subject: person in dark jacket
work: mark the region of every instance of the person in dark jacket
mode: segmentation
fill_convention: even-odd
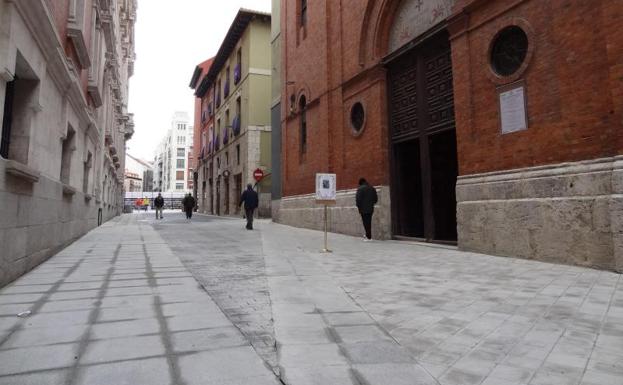
[[[365,230],[365,234],[364,241],[369,241],[372,239],[371,228],[372,218],[374,210],[374,206],[378,200],[376,189],[368,184],[365,178],[360,178],[356,196],[356,205],[362,218],[363,225]]]
[[[158,193],[158,196],[155,198],[154,203],[155,208],[156,212],[156,219],[162,219],[163,217],[162,212],[163,214],[164,200],[161,194],[162,193]]]
[[[239,204],[241,206],[244,202],[245,213],[247,221],[246,228],[248,230],[253,230],[253,219],[254,211],[258,206],[259,201],[257,192],[254,191],[252,185],[248,183],[247,189],[242,193]]]
[[[186,214],[186,218],[190,220],[192,218],[192,214],[195,206],[195,200],[193,196],[189,193],[183,198],[182,203],[183,207]]]

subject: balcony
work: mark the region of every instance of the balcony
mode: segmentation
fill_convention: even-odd
[[[241,126],[241,117],[240,115],[236,115],[234,118],[232,125],[232,129],[234,136],[236,136],[240,134]]]
[[[234,84],[236,85],[240,82],[241,78],[241,65],[239,62],[234,68]]]

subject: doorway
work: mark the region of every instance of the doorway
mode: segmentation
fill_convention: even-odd
[[[393,231],[395,235],[422,239],[431,242],[457,242],[456,219],[456,201],[455,190],[458,171],[451,54],[447,31],[442,31],[388,63],[388,92],[392,170],[391,180]]]
[[[224,179],[225,188],[224,197],[224,215],[229,215],[230,213],[230,189],[229,176]]]

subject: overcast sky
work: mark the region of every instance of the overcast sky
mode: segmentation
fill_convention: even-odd
[[[129,102],[129,112],[134,113],[135,133],[127,145],[129,154],[152,162],[155,148],[169,127],[171,118],[175,111],[187,111],[193,125],[194,105],[193,92],[188,86],[196,65],[216,54],[239,8],[247,8],[266,12],[270,12],[271,0],[138,0],[137,19],[135,26],[135,49],[136,55],[135,72],[130,81]]]

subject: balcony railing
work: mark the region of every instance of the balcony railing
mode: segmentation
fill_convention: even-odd
[[[236,85],[240,82],[241,78],[241,65],[239,62],[234,68],[234,84]]]
[[[240,115],[236,115],[234,118],[232,125],[232,129],[234,136],[236,136],[240,134],[241,126],[241,119]]]

